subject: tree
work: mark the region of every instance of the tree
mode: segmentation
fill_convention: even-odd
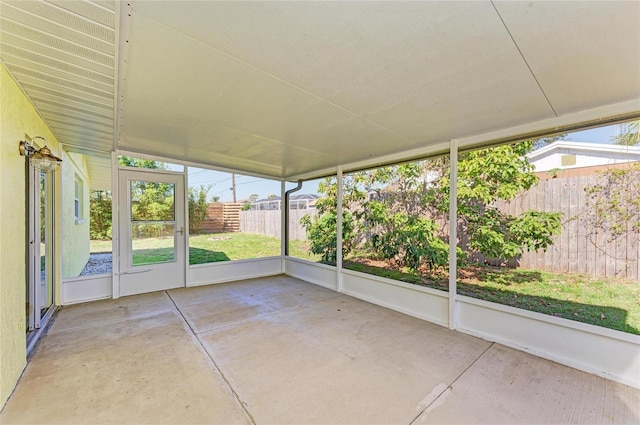
[[[175,189],[173,184],[135,180],[131,184],[130,190],[131,202],[131,214],[132,220],[141,222],[135,226],[133,236],[137,238],[164,236],[174,232],[173,228],[161,223],[142,223],[149,221],[174,221],[176,207],[174,203]],[[118,156],[119,165],[131,167],[162,170],[168,169],[166,164],[159,161],[123,156]]]
[[[343,179],[345,235],[343,245],[343,256],[355,248],[363,249],[369,254],[391,262],[399,267],[407,267],[415,271],[423,267],[434,269],[446,265],[448,260],[448,236],[442,223],[448,219],[449,203],[449,162],[447,158],[439,158],[351,174]],[[526,250],[546,249],[552,242],[551,237],[561,231],[560,213],[527,211],[517,216],[512,216],[501,211],[498,204],[510,200],[537,184],[538,180],[526,156],[533,146],[533,141],[460,154],[458,164],[458,219],[459,233],[466,236],[465,242],[459,247],[468,253],[477,253],[496,260],[504,260],[516,257]],[[334,259],[335,247],[326,245],[333,242],[327,233],[334,232],[336,195],[337,190],[335,180],[327,179],[319,187],[319,192],[326,195],[317,202],[319,216],[314,220],[306,217],[303,222],[311,242],[311,252],[323,255],[323,259]]]
[[[619,145],[632,146],[638,145],[640,142],[640,120],[635,120],[637,121],[632,121],[624,125],[624,132],[612,138],[615,144]]]
[[[138,168],[155,169],[165,170],[169,168],[167,166],[165,163],[158,161],[146,159],[130,157],[122,155],[118,157],[118,162],[120,166],[125,166]]]
[[[304,215],[300,222],[307,232],[311,253],[320,254],[322,263],[335,265],[337,258],[337,184],[336,178],[326,178],[319,183],[318,192],[326,195],[316,201],[317,216],[312,219],[309,214]],[[342,224],[343,240],[342,254],[346,256],[351,250],[354,239],[354,216],[349,212],[343,210],[343,220]],[[354,196],[358,196],[359,192],[352,187],[344,192],[343,205],[347,205]],[[345,181],[342,188],[347,187],[350,181]]]
[[[527,211],[517,216],[512,216],[501,211],[496,203],[512,200],[519,194],[538,184],[538,178],[534,173],[534,166],[530,164],[526,156],[533,146],[532,140],[510,145],[470,152],[460,155],[458,166],[458,207],[459,227],[463,233],[468,235],[470,252],[475,252],[496,260],[505,260],[519,256],[526,250],[546,249],[552,242],[552,237],[561,232],[561,214],[552,212]],[[447,193],[448,181],[448,174],[442,178],[442,189]]]
[[[551,136],[547,137],[538,139],[533,142],[533,145],[532,150],[536,150],[544,147],[556,141],[561,140],[565,140],[566,134],[559,134],[561,135]]]
[[[257,194],[251,194],[247,200],[245,200],[245,201],[242,208],[243,211],[247,211],[251,209],[251,204],[257,201],[259,197],[259,195]]]
[[[197,188],[193,187],[189,187],[188,192],[189,227],[190,234],[199,234],[202,228],[202,224],[207,217],[208,207],[207,197],[208,193],[211,188],[211,184],[207,186],[201,185]]]
[[[96,190],[91,191],[89,204],[90,208],[90,238],[93,240],[112,240],[112,197],[110,191]]]

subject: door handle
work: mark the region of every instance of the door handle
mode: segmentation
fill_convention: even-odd
[[[141,273],[145,273],[153,270],[151,269],[145,269],[147,270],[131,271],[118,273],[121,275],[136,274]]]
[[[181,236],[184,236],[184,227],[181,226],[179,230],[177,231],[176,232],[176,233],[180,233]]]

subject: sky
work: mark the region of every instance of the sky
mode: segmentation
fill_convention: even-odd
[[[567,134],[566,140],[569,140],[579,142],[599,143],[606,144],[612,144],[612,137],[616,135],[618,130],[620,126],[616,125],[611,125],[613,126],[608,126],[582,131]]]
[[[188,175],[189,187],[198,187],[202,185],[206,186],[211,185],[208,195],[210,199],[215,196],[220,197],[219,202],[228,202],[233,201],[231,177],[231,173],[216,171],[192,167],[188,167]],[[253,194],[257,194],[259,199],[267,198],[270,195],[281,196],[281,183],[278,181],[237,174],[235,175],[236,189],[236,200],[239,202],[247,199]],[[304,182],[303,187],[299,193],[302,194],[317,194],[317,186],[318,180],[314,181]],[[287,183],[286,188],[288,190],[296,186],[292,183]]]
[[[200,185],[211,186],[208,194],[210,199],[215,196],[220,197],[220,202],[229,202],[233,200],[231,178],[231,173],[189,167],[189,187],[196,187]],[[280,181],[270,180],[236,174],[236,198],[239,202],[247,199],[253,194],[257,194],[260,199],[266,198],[270,195],[280,196]],[[579,142],[612,144],[612,138],[618,130],[619,126],[606,126],[598,128],[566,134],[568,135],[564,139]],[[318,194],[317,189],[319,180],[305,182],[299,194]],[[294,183],[287,183],[286,189],[294,187]]]

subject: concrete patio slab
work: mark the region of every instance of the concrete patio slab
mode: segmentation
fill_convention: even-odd
[[[200,333],[215,328],[272,313],[284,309],[297,307],[339,296],[337,293],[315,285],[311,285],[287,276],[277,276],[265,278],[241,281],[222,285],[211,285],[192,288],[185,288],[167,291],[177,306],[183,313],[195,333]]]
[[[0,422],[4,425],[15,424],[103,424],[161,424],[214,423],[242,424],[251,422],[198,343],[186,329],[185,323],[176,311],[162,311],[156,314],[50,334],[45,337],[2,413]],[[60,315],[64,323],[67,310],[63,309]],[[157,299],[158,295],[153,294],[141,298]],[[118,308],[114,303],[112,312],[117,315]],[[78,309],[69,309],[73,315]]]
[[[464,375],[440,395],[417,420],[415,424],[503,424],[526,423],[556,424],[640,424],[640,391],[626,386],[519,351],[495,343]]]
[[[288,277],[277,277],[161,292],[62,308],[49,334],[45,336],[0,417],[1,424],[127,424],[188,424],[203,423],[310,424],[535,423],[640,423],[640,390],[617,383],[414,318]]]
[[[94,326],[98,324],[112,323],[120,321],[152,314],[153,315],[163,311],[171,311],[175,307],[165,292],[156,292],[147,294],[125,297],[113,300],[104,300],[68,306],[64,308],[64,314],[59,314],[56,319],[54,324],[49,331],[50,334],[71,329],[79,329]]]
[[[205,346],[258,423],[401,423],[408,424],[418,415],[435,389],[452,382],[490,346],[489,342],[463,335],[455,335],[444,328],[345,296],[339,296],[297,309],[283,311],[208,332],[200,336]]]

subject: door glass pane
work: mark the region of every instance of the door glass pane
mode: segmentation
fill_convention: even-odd
[[[134,222],[131,224],[132,246],[132,266],[140,265],[171,262],[175,261],[175,245],[174,241],[175,229],[175,224],[170,222],[144,223]]]
[[[171,183],[164,183],[145,181],[130,181],[131,210],[131,221],[175,221],[174,201],[175,185]]]
[[[130,182],[131,212],[131,265],[137,266],[161,263],[174,262],[176,257],[175,250],[175,235],[176,231],[174,193],[175,195],[175,185],[171,183],[164,183],[148,181],[135,180]]]
[[[49,177],[45,172],[39,172],[40,188],[40,260],[39,275],[40,293],[41,297],[40,301],[41,315],[53,304],[53,291],[52,278],[53,276],[51,268],[52,249],[51,231],[52,215],[53,208],[50,204],[52,198],[50,193],[51,187]]]

